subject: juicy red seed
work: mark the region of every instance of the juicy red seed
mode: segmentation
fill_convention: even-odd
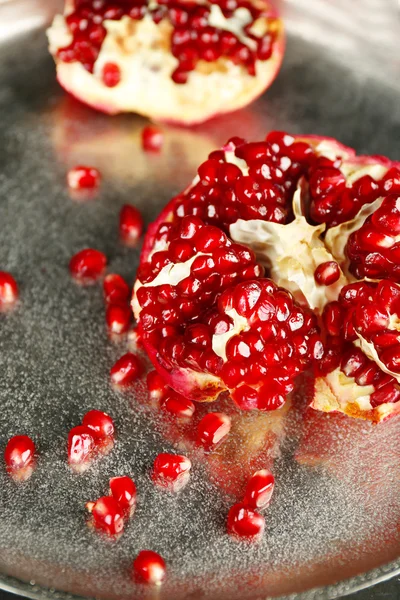
[[[263,385],[259,391],[259,397],[260,399],[258,409],[268,411],[280,409],[284,404],[286,395],[292,391],[293,387],[292,383],[288,384],[286,390],[279,382],[274,382]]]
[[[265,526],[265,521],[264,517],[254,510],[243,503],[239,503],[234,505],[233,505],[229,511],[227,521],[227,530],[229,534],[239,538],[250,539],[258,539],[262,536]]]
[[[121,334],[127,331],[129,327],[131,320],[131,310],[129,305],[110,304],[107,308],[106,315],[106,320],[107,326],[110,332],[117,334]]]
[[[109,274],[104,278],[103,287],[104,297],[107,304],[124,304],[128,303],[131,291],[127,283],[120,274]]]
[[[180,455],[161,453],[156,458],[154,462],[152,474],[152,479],[155,484],[170,491],[176,492],[181,490],[188,482],[190,476],[191,462],[187,457]]]
[[[106,256],[101,252],[94,249],[88,248],[79,252],[72,257],[69,264],[70,275],[79,283],[86,284],[94,283],[96,281],[101,278],[105,270],[107,262]]]
[[[341,363],[341,369],[347,377],[352,377],[356,376],[358,372],[368,364],[368,360],[361,350],[357,349],[352,349],[343,356]]]
[[[195,405],[190,400],[175,392],[171,390],[163,401],[161,407],[163,410],[175,416],[180,417],[188,418],[192,417],[195,411]]]
[[[3,305],[10,305],[14,303],[18,298],[19,293],[17,284],[13,276],[9,272],[0,271],[0,307]]]
[[[191,258],[194,255],[195,251],[193,244],[188,241],[182,240],[173,240],[170,244],[168,250],[173,262],[185,262]]]
[[[314,273],[315,280],[319,285],[323,285],[327,286],[331,285],[337,281],[340,277],[340,268],[337,262],[333,261],[327,261],[327,262],[319,264]]]
[[[238,285],[235,289],[233,299],[233,306],[240,315],[248,318],[252,313],[256,305],[260,298],[262,289],[259,283],[255,281],[249,281]]]
[[[76,190],[83,189],[92,189],[99,186],[101,178],[100,172],[96,168],[92,167],[84,166],[78,166],[69,170],[67,174],[67,180],[68,186],[72,189]]]
[[[376,306],[368,306],[361,304],[356,307],[353,320],[356,330],[364,335],[369,335],[380,332],[389,325],[389,321],[388,314]]]
[[[212,226],[206,226],[199,230],[194,239],[195,244],[198,252],[209,252],[222,247],[226,245],[227,238],[223,232],[219,228]]]
[[[137,492],[136,486],[133,480],[127,476],[120,476],[110,479],[109,483],[110,487],[110,493],[124,512],[132,516],[133,510],[136,504]]]
[[[68,435],[68,460],[70,464],[74,466],[83,464],[91,459],[95,448],[95,442],[93,430],[84,425],[80,425],[71,429]]]
[[[157,371],[153,370],[147,374],[147,386],[150,396],[157,399],[162,399],[170,388],[162,377]]]
[[[100,530],[109,535],[112,536],[119,534],[124,530],[124,518],[123,511],[121,507],[114,497],[108,496],[103,496],[96,501],[93,506],[90,506],[93,523],[96,529]]]
[[[327,305],[326,306],[323,313],[323,322],[326,329],[329,335],[335,337],[339,336],[341,332],[342,322],[342,311],[339,302],[335,301]]]
[[[144,583],[152,585],[161,585],[165,579],[166,573],[166,564],[162,557],[156,552],[149,550],[142,550],[133,562],[132,576],[135,581],[139,583]]]
[[[84,415],[82,422],[82,425],[89,428],[91,431],[92,436],[96,439],[101,439],[107,437],[113,436],[114,432],[114,424],[113,420],[107,413],[94,409]]]
[[[4,456],[7,469],[11,472],[26,468],[33,464],[36,450],[35,445],[31,438],[25,435],[16,435],[9,439],[5,449]]]
[[[121,79],[121,73],[120,69],[118,65],[114,63],[107,63],[103,66],[102,73],[102,78],[103,82],[107,87],[111,88],[116,87],[120,83]]]
[[[257,509],[261,509],[266,507],[269,505],[274,489],[274,476],[268,469],[263,469],[254,473],[247,484],[243,502],[252,508]]]
[[[117,385],[124,386],[134,383],[141,375],[143,370],[142,363],[136,355],[132,353],[126,353],[117,361],[111,369],[110,374],[112,382]]]
[[[388,369],[396,373],[400,373],[400,349],[397,345],[396,347],[389,348],[384,351],[380,357],[380,359],[385,365]]]
[[[142,146],[145,151],[158,151],[162,148],[164,138],[163,133],[158,127],[152,126],[146,126],[142,131]]]
[[[121,209],[119,217],[119,231],[120,239],[125,243],[129,245],[135,245],[141,236],[143,232],[144,225],[142,216],[139,210],[133,205],[126,204]]]
[[[258,408],[259,400],[259,396],[257,390],[247,385],[241,385],[234,390],[231,395],[233,400],[237,406],[243,410],[252,410]]]
[[[217,446],[229,434],[231,427],[231,420],[229,416],[223,413],[209,413],[202,418],[198,425],[197,432],[197,443],[208,450]]]

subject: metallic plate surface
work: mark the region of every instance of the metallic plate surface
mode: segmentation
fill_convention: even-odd
[[[334,416],[315,415],[305,410],[307,384],[293,406],[279,416],[240,415],[234,412],[234,440],[210,458],[192,451],[190,428],[176,426],[145,405],[144,384],[123,395],[109,387],[108,372],[115,359],[126,350],[126,341],[111,343],[105,332],[101,286],[81,289],[72,283],[67,268],[71,254],[89,245],[107,253],[110,272],[120,272],[132,282],[138,262],[138,250],[122,248],[117,239],[118,209],[130,201],[141,209],[148,224],[164,204],[190,181],[200,161],[233,134],[256,140],[272,129],[334,136],[363,153],[384,154],[399,160],[400,121],[397,2],[365,0],[359,2],[302,0],[281,3],[288,25],[288,47],[282,71],[270,90],[250,108],[191,129],[165,126],[165,146],[159,155],[143,154],[139,137],[146,120],[130,115],[111,118],[91,111],[63,93],[55,81],[54,66],[46,48],[44,28],[58,3],[12,0],[0,2],[0,268],[13,272],[21,287],[21,299],[15,311],[0,315],[0,451],[13,433],[32,435],[39,448],[39,466],[29,482],[17,486],[0,467],[0,587],[36,598],[65,598],[68,594],[116,600],[145,598],[166,599],[259,600],[269,597],[335,598],[400,572],[400,418],[377,427]],[[272,464],[277,480],[275,500],[266,514],[266,534],[260,545],[242,546],[224,534],[224,520],[251,457],[255,464]],[[109,542],[85,527],[85,502],[106,493],[109,476],[132,473],[139,488],[138,511],[119,541]],[[118,433],[115,449],[81,476],[71,473],[65,461],[67,433],[91,407],[105,410],[114,416]],[[188,452],[194,462],[191,484],[175,499],[156,490],[147,476],[156,453],[175,448]],[[144,547],[159,551],[168,560],[169,578],[161,590],[146,591],[129,582],[128,571],[133,557]],[[69,196],[65,181],[66,169],[81,162],[97,166],[104,176],[98,197],[82,203]]]

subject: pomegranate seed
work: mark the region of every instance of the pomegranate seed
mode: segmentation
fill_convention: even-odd
[[[123,277],[117,274],[108,274],[105,278],[103,284],[104,297],[107,304],[119,304],[123,305],[127,303],[129,299],[130,293],[130,289]]]
[[[197,433],[197,443],[208,450],[217,446],[229,434],[231,427],[231,420],[229,416],[223,413],[207,413],[201,420],[198,426]]]
[[[34,466],[36,449],[34,443],[31,438],[25,435],[16,435],[9,439],[5,449],[4,457],[8,473],[17,481],[26,481],[32,474]]]
[[[13,276],[9,272],[0,271],[0,308],[11,305],[11,304],[15,303],[18,298],[19,293],[17,284]]]
[[[162,453],[156,457],[153,465],[152,478],[153,482],[160,487],[172,492],[179,492],[185,487],[189,480],[190,476],[191,462],[186,456]]]
[[[142,215],[136,207],[132,205],[126,204],[121,208],[119,219],[119,228],[120,238],[127,246],[135,246],[137,243],[143,232],[144,225]]]
[[[186,418],[192,417],[195,411],[195,405],[188,399],[173,391],[170,391],[165,398],[162,403],[161,408],[165,411],[177,417]]]
[[[115,536],[123,532],[124,526],[124,520],[123,511],[121,507],[114,497],[108,496],[103,496],[94,503],[88,503],[86,506],[92,517],[92,522],[95,528],[111,536]]]
[[[68,437],[68,462],[75,470],[82,471],[87,468],[95,450],[95,441],[92,429],[82,425],[71,428]]]
[[[137,490],[134,482],[129,476],[121,476],[110,479],[110,493],[127,516],[132,516],[136,505]]]
[[[101,439],[106,437],[110,437],[114,435],[114,423],[111,417],[107,413],[94,409],[85,414],[82,421],[82,425],[90,429],[91,430],[91,434],[95,440]]]
[[[274,477],[272,473],[265,468],[254,473],[248,482],[243,502],[250,507],[256,509],[263,509],[269,505],[274,489]]]
[[[111,88],[116,87],[120,83],[121,77],[121,73],[120,69],[118,65],[114,63],[107,63],[103,66],[102,73],[102,78],[103,82],[106,86]]]
[[[242,503],[239,503],[232,506],[228,513],[227,526],[228,533],[233,536],[250,540],[255,540],[261,538],[265,527],[265,520],[263,516],[248,506]]]
[[[153,151],[158,152],[161,148],[163,144],[163,133],[158,127],[152,126],[146,126],[142,131],[142,146],[145,151]]]
[[[97,169],[93,167],[83,166],[78,166],[69,170],[67,174],[67,182],[69,187],[74,190],[87,189],[92,189],[98,187],[100,183],[101,177],[100,173]]]
[[[129,329],[131,318],[131,310],[129,306],[125,306],[117,304],[112,304],[107,307],[106,316],[106,321],[108,329],[111,333],[120,334],[125,333]]]
[[[142,550],[133,562],[132,576],[135,581],[139,583],[144,583],[158,586],[162,584],[166,575],[166,564],[162,557],[156,552],[149,550]]]
[[[102,277],[106,267],[107,261],[106,256],[101,252],[94,249],[88,248],[79,252],[72,257],[69,264],[69,269],[72,277],[79,283],[85,285],[92,284]]]
[[[147,387],[151,398],[155,399],[160,400],[164,398],[170,388],[169,387],[163,378],[159,375],[157,371],[153,370],[148,373],[147,378]]]
[[[142,364],[136,355],[132,353],[126,353],[115,363],[110,372],[112,382],[117,385],[124,386],[132,384],[141,376],[143,369]]]
[[[327,286],[331,285],[337,281],[340,277],[340,269],[338,263],[334,261],[327,261],[327,262],[319,264],[314,273],[315,280],[319,285],[323,285]]]

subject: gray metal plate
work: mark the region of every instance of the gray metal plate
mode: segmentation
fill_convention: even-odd
[[[28,483],[18,486],[0,469],[0,586],[37,598],[58,597],[60,592],[100,598],[214,599],[251,600],[303,592],[306,598],[332,598],[388,577],[400,571],[400,419],[376,427],[335,417],[319,418],[304,412],[305,395],[280,420],[235,414],[233,441],[213,459],[198,456],[191,448],[190,429],[173,425],[145,405],[144,385],[123,396],[108,386],[108,369],[126,349],[126,341],[113,345],[105,333],[101,287],[80,288],[71,283],[67,267],[71,254],[88,245],[106,252],[110,268],[133,281],[139,251],[122,248],[117,240],[117,215],[122,204],[131,201],[140,207],[149,223],[168,199],[187,184],[206,154],[235,134],[254,140],[277,128],[297,132],[332,135],[361,152],[385,154],[399,160],[400,117],[398,64],[396,57],[396,3],[367,1],[348,8],[348,2],[294,1],[285,4],[289,34],[287,54],[281,74],[268,92],[250,108],[190,130],[165,126],[165,145],[160,156],[142,153],[139,134],[146,121],[136,116],[104,117],[79,104],[58,89],[44,36],[44,23],[55,10],[56,3],[14,0],[0,3],[0,266],[14,273],[21,287],[21,302],[14,312],[0,317],[0,448],[12,434],[27,433],[36,440],[40,456],[37,470]],[[224,518],[235,494],[230,485],[249,464],[249,453],[273,466],[277,479],[275,500],[267,513],[267,532],[261,544],[248,547],[234,542],[224,534]],[[105,493],[109,476],[132,473],[139,488],[138,512],[119,541],[109,542],[86,527],[84,503]],[[115,417],[118,434],[115,450],[80,477],[70,472],[65,461],[67,432],[89,408],[104,409]],[[175,499],[160,492],[151,484],[147,473],[157,452],[182,447],[194,460],[192,483]],[[146,592],[129,582],[128,568],[137,551],[146,547],[160,551],[169,564],[169,579],[159,592]],[[78,203],[69,197],[65,182],[66,169],[81,162],[99,167],[105,180],[98,197],[90,202]]]

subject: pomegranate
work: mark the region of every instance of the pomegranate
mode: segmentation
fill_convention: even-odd
[[[187,457],[180,455],[161,453],[156,458],[153,465],[152,478],[153,482],[158,486],[174,493],[181,491],[188,483],[190,476],[191,462]]]
[[[82,101],[97,109],[111,114],[133,111],[156,119],[192,124],[201,122],[217,114],[235,110],[250,103],[270,85],[279,70],[284,50],[283,24],[268,1],[244,0],[228,4],[222,0],[166,3],[154,6],[144,0],[120,0],[103,2],[66,0],[64,15],[57,15],[48,32],[50,51],[56,61],[58,81],[64,88]]]
[[[108,437],[112,437],[115,431],[113,419],[109,415],[104,412],[94,409],[85,414],[82,421],[82,425],[89,428],[91,430],[91,434],[95,440],[101,440]]]
[[[127,386],[133,383],[141,376],[143,369],[142,364],[138,357],[133,353],[126,353],[114,364],[110,371],[110,375],[112,383],[119,386]]]
[[[107,262],[106,256],[101,252],[94,249],[88,248],[83,250],[82,250],[73,256],[70,261],[69,266],[70,273],[76,282],[82,285],[90,285],[94,283],[103,276]]]
[[[243,500],[244,504],[254,509],[262,509],[267,507],[270,503],[274,488],[274,476],[268,469],[261,469],[253,474],[247,485],[245,495]]]
[[[163,144],[163,134],[161,130],[157,127],[153,126],[146,126],[142,131],[142,146],[145,151],[151,151],[156,152],[160,151]]]
[[[203,417],[198,425],[197,434],[197,443],[202,446],[207,450],[213,449],[224,440],[224,438],[228,435],[231,428],[231,420],[228,415],[221,413],[209,413]]]
[[[95,188],[99,186],[101,180],[101,176],[99,171],[95,167],[82,166],[78,166],[69,170],[67,174],[67,181],[68,185],[72,190],[91,189]]]
[[[9,273],[4,271],[0,271],[0,310],[7,308],[15,303],[18,298],[19,294],[18,286],[13,276]]]
[[[156,552],[149,550],[141,550],[133,563],[132,576],[135,581],[139,583],[144,583],[158,586],[162,584],[166,575],[166,565],[164,559]]]
[[[123,278],[123,277],[117,274],[109,274],[104,277],[103,288],[105,301],[107,305],[112,304],[119,304],[124,305],[128,303],[130,294],[130,290],[129,286]]]
[[[103,496],[93,503],[87,503],[86,507],[91,514],[91,519],[90,523],[97,529],[105,533],[110,536],[115,536],[121,534],[124,528],[124,517],[122,508],[115,498],[111,496]]]
[[[133,515],[136,505],[136,497],[137,495],[136,486],[133,480],[127,476],[121,476],[110,479],[110,493],[124,512],[124,513],[130,517]]]
[[[126,204],[121,208],[119,219],[119,232],[121,241],[128,246],[134,247],[137,243],[143,232],[144,225],[142,216],[139,210],[135,206]]]
[[[263,534],[265,526],[265,520],[263,516],[251,508],[247,504],[239,503],[231,507],[228,514],[227,523],[227,530],[229,534],[237,538],[251,540],[259,540]]]
[[[95,438],[93,434],[93,430],[86,426],[80,425],[71,429],[68,435],[68,461],[71,467],[78,472],[83,472],[89,467],[94,455],[96,448]]]
[[[25,435],[16,435],[9,439],[4,452],[4,458],[7,470],[11,477],[17,481],[25,481],[30,478],[34,469],[36,448],[34,443],[30,437]]]
[[[121,334],[127,332],[129,328],[131,320],[131,311],[128,305],[115,304],[111,304],[107,307],[106,314],[106,322],[108,330],[112,334]]]

